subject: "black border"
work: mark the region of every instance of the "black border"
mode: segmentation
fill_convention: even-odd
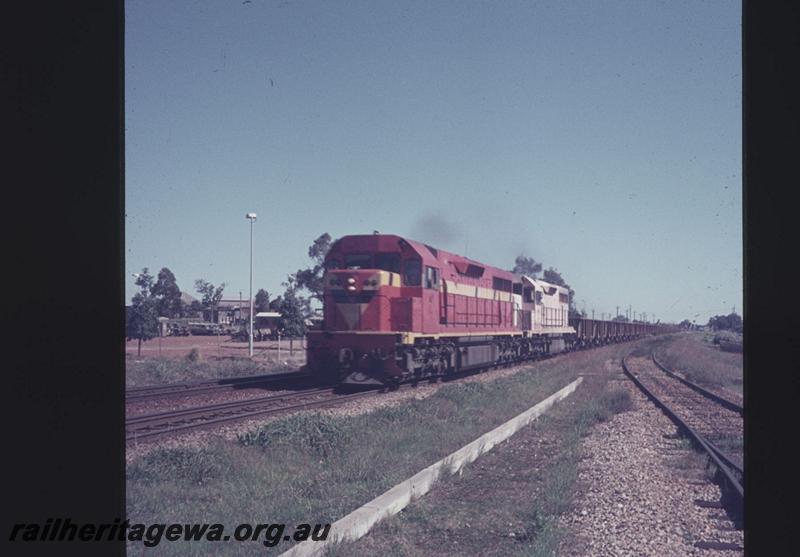
[[[800,142],[798,68],[800,61],[800,5],[796,2],[760,2],[745,0],[743,7],[743,135],[745,310],[745,446],[746,450],[745,485],[745,548],[748,555],[789,555],[797,552],[797,507],[798,459],[792,455],[798,440],[798,387],[800,383],[800,314],[796,292],[800,281],[798,269],[798,187],[800,183]]]
[[[3,516],[0,555],[125,555],[122,542],[28,543],[8,542],[12,525],[67,517],[78,523],[110,523],[124,516],[124,389],[123,366],[124,313],[123,290],[123,93],[124,10],[121,0],[100,0],[92,2],[15,2],[4,6],[1,55],[4,105],[11,110],[4,122],[4,273],[11,282],[4,290],[7,309],[5,323],[11,335],[5,347],[4,384]]]
[[[105,523],[124,515],[123,362],[124,135],[123,82],[124,9],[121,0],[103,0],[90,3],[18,2],[5,7],[0,49],[4,104],[11,111],[3,126],[6,143],[3,234],[4,242],[6,323],[11,329],[5,348],[4,388],[3,546],[3,555],[50,554],[112,555],[125,549],[108,543],[54,544],[8,544],[10,524],[68,516],[77,521]],[[798,197],[800,154],[798,63],[800,59],[800,9],[795,2],[743,2],[744,259],[745,267],[746,525],[746,553],[752,555],[776,554],[796,547],[797,460],[787,458],[795,447],[800,377],[800,312],[798,306]]]

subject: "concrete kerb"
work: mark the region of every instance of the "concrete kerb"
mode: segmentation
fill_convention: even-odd
[[[446,457],[429,466],[332,524],[328,538],[324,541],[307,541],[299,543],[281,555],[283,557],[301,557],[321,555],[329,545],[344,541],[356,540],[364,535],[379,521],[397,513],[412,501],[428,492],[443,472],[455,473],[460,471],[466,464],[470,463],[536,419],[556,403],[575,391],[583,379],[579,378],[529,409],[516,416]]]

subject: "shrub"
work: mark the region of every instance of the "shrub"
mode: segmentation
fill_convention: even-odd
[[[349,428],[345,425],[348,421],[328,415],[316,413],[314,414],[299,414],[265,424],[253,431],[238,435],[238,440],[242,445],[267,447],[275,445],[290,445],[300,449],[309,449],[321,456],[327,456],[337,447],[341,447],[350,434]]]
[[[174,447],[172,448],[160,448],[153,451],[134,463],[128,470],[128,479],[148,482],[157,481],[162,481],[166,478],[185,481],[197,485],[202,485],[210,480],[223,476],[223,471],[219,456],[213,451],[206,448],[199,449],[184,447]]]
[[[605,392],[601,398],[601,405],[609,410],[612,414],[616,414],[632,410],[634,405],[629,391],[620,388]]]
[[[743,351],[743,344],[735,342],[726,342],[724,341],[719,344],[721,350],[725,352],[742,353]]]
[[[582,409],[579,415],[576,427],[578,431],[581,435],[586,435],[593,424],[609,420],[613,415],[633,409],[633,401],[628,391],[623,389],[615,389],[611,391],[606,391],[596,400]]]

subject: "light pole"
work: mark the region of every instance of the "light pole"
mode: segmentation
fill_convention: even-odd
[[[250,237],[250,300],[249,323],[249,355],[251,359],[253,356],[253,300],[252,287],[253,265],[253,224],[257,217],[256,213],[247,213],[246,218],[251,222]]]

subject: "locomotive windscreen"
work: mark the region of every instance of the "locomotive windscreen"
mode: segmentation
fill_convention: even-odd
[[[421,283],[422,266],[420,260],[409,260],[405,262],[403,278],[403,282],[405,286],[419,286]]]
[[[379,253],[375,255],[375,268],[386,271],[398,273],[400,272],[400,255],[396,253]]]
[[[374,268],[372,264],[372,254],[347,254],[345,257],[345,269],[369,269]]]
[[[400,255],[396,253],[378,253],[376,254],[347,254],[345,257],[345,263],[344,268],[357,270],[360,269],[378,269],[391,272],[400,273]]]

